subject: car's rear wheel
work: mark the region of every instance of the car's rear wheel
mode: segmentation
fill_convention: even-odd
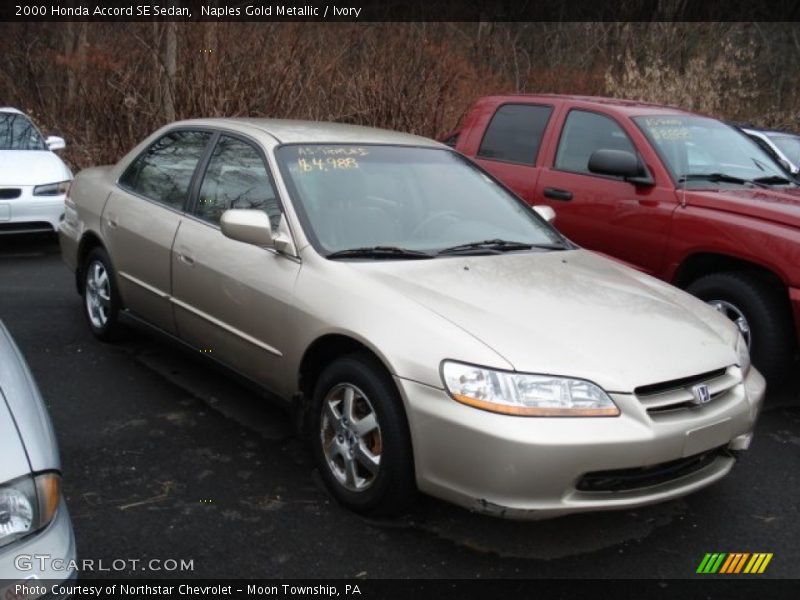
[[[352,355],[335,360],[321,374],[315,387],[313,402],[312,440],[314,453],[323,481],[336,499],[351,510],[365,514],[388,515],[400,512],[409,506],[416,491],[411,444],[406,418],[398,392],[390,376],[374,359],[365,355]]]
[[[795,356],[796,343],[792,319],[787,300],[779,287],[754,274],[732,272],[707,275],[698,279],[688,286],[687,291],[705,301],[734,322],[748,343],[754,364],[771,383],[776,384],[785,380],[791,369]]]
[[[89,252],[82,269],[83,281],[82,288],[84,312],[91,331],[99,339],[103,341],[113,341],[119,337],[122,327],[118,320],[120,304],[111,262],[105,250],[99,246]]]

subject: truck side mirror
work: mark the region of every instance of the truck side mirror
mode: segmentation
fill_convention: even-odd
[[[628,151],[611,149],[598,149],[591,154],[588,164],[589,171],[596,174],[620,177],[636,185],[653,185],[654,182],[636,155]]]
[[[548,205],[534,205],[533,208],[535,212],[539,214],[539,216],[549,223],[554,223],[556,216],[556,214],[554,209]]]

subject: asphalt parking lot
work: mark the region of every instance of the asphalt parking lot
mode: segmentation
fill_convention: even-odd
[[[706,552],[774,552],[774,557],[763,577],[800,577],[800,376],[784,391],[769,394],[752,447],[727,479],[688,498],[638,510],[563,517],[552,521],[516,523],[481,516],[423,497],[413,513],[393,521],[369,521],[342,510],[324,491],[305,445],[295,437],[286,415],[197,356],[141,331],[132,331],[125,342],[107,346],[93,339],[82,317],[80,300],[52,235],[0,239],[0,316],[25,354],[50,409],[60,443],[66,499],[72,514],[80,558],[110,561],[117,559],[193,559],[191,573],[126,571],[117,575],[217,577],[473,578],[478,577],[690,578]],[[86,572],[81,577],[109,575]]]

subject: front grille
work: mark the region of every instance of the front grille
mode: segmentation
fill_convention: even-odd
[[[21,193],[21,188],[0,188],[0,199],[5,200],[14,199],[20,197]]]
[[[704,373],[689,377],[639,387],[634,390],[634,394],[647,411],[652,414],[697,407],[692,390],[693,386],[700,384],[706,385],[710,396],[709,403],[722,397],[741,382],[739,378],[732,369],[719,369],[714,371]]]
[[[721,456],[726,455],[724,448],[720,447],[700,454],[663,463],[643,467],[595,472],[588,473],[579,480],[576,487],[579,491],[596,492],[611,492],[632,490],[654,486],[674,480],[694,473],[708,466]]]

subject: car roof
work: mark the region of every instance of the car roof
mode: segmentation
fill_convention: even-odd
[[[510,94],[487,97],[489,100],[499,103],[510,103],[522,101],[557,103],[569,102],[574,104],[587,106],[596,105],[612,108],[617,112],[631,116],[674,114],[689,115],[698,115],[698,113],[693,113],[674,106],[640,101],[598,96],[594,96],[559,94]]]
[[[257,130],[271,136],[281,143],[354,143],[387,144],[417,146],[445,147],[440,143],[425,137],[383,129],[341,123],[259,118],[208,118],[183,121],[173,124],[177,126],[205,126],[219,128],[232,128],[240,130]]]
[[[11,107],[0,107],[0,112],[18,114],[24,114],[23,112],[15,108]]]

